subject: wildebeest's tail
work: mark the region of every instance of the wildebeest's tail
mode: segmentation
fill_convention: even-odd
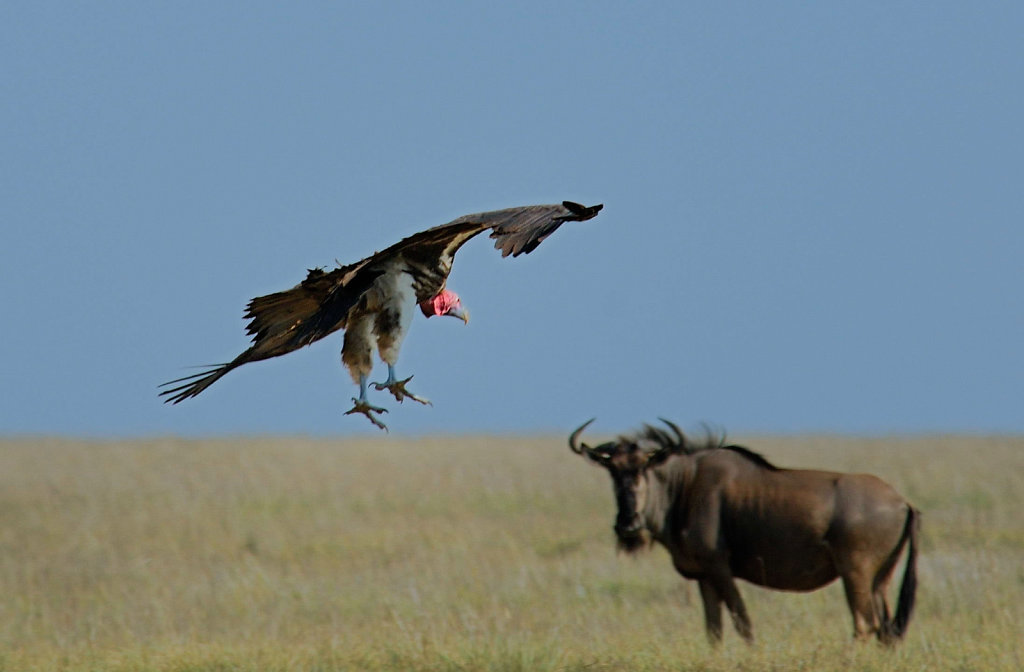
[[[165,402],[176,404],[186,399],[196,396],[233,369],[252,360],[251,351],[246,351],[230,363],[215,365],[211,368],[201,372],[163,383],[159,387],[164,387],[181,383],[180,385],[161,391],[160,396],[166,397]]]
[[[916,569],[917,541],[920,525],[920,512],[909,506],[903,538],[903,541],[908,542],[908,549],[904,574],[899,593],[896,613],[886,629],[891,638],[896,639],[902,638],[906,632],[914,607],[917,584]]]

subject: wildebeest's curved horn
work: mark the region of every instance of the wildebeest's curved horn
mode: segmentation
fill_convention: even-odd
[[[590,449],[585,443],[581,446],[577,444],[578,438],[589,425],[596,420],[596,418],[592,418],[572,432],[569,438],[569,445],[573,452],[582,455],[589,453]]]
[[[665,424],[674,432],[678,440],[678,444],[681,448],[685,443],[685,438],[683,433],[678,426],[674,423],[664,418],[659,418],[659,420]]]

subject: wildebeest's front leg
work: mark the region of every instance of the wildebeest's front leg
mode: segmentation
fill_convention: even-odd
[[[716,646],[721,642],[723,631],[722,625],[721,598],[710,582],[702,579],[699,583],[700,593],[703,604],[707,637],[712,646]]]
[[[753,632],[751,622],[745,606],[731,573],[727,570],[708,577],[707,581],[710,581],[714,590],[725,604],[730,613],[734,626],[742,638],[748,643],[753,643]],[[719,632],[721,632],[721,622],[719,616]],[[706,582],[702,579],[701,586]],[[704,593],[702,589],[702,598]]]
[[[752,626],[744,603],[735,583],[730,567],[728,553],[721,533],[721,497],[716,495],[704,497],[695,508],[691,526],[682,533],[682,542],[695,559],[703,571],[700,581],[702,598],[704,599],[706,620],[709,638],[713,637],[712,622],[707,594],[712,590],[718,597],[716,603],[718,639],[721,635],[720,602],[724,602],[731,615],[736,631],[749,643],[753,641]]]

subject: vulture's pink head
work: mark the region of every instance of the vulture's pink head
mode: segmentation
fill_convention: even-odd
[[[464,308],[458,295],[448,289],[444,289],[437,295],[430,299],[419,304],[423,313],[427,317],[447,315],[461,319],[467,324],[469,320],[469,312]]]

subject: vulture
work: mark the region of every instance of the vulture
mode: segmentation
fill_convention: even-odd
[[[417,307],[427,317],[448,315],[468,322],[469,315],[458,295],[445,287],[456,252],[470,239],[487,230],[504,257],[530,253],[564,222],[589,220],[599,213],[604,204],[586,206],[566,200],[560,204],[523,206],[462,216],[448,223],[418,232],[356,263],[326,271],[320,268],[308,270],[306,278],[292,289],[251,299],[244,315],[253,345],[231,361],[161,385],[164,401],[176,404],[199,394],[230,371],[246,363],[284,355],[319,340],[335,331],[344,330],[342,362],[359,388],[359,396],[352,399],[354,406],[345,414],[364,414],[377,428],[388,429],[377,416],[388,411],[367,401],[367,381],[372,369],[374,346],[389,369],[386,381],[372,384],[376,390],[387,390],[400,402],[407,398],[426,405],[430,402],[405,388],[412,376],[400,380],[395,370],[400,348]]]

